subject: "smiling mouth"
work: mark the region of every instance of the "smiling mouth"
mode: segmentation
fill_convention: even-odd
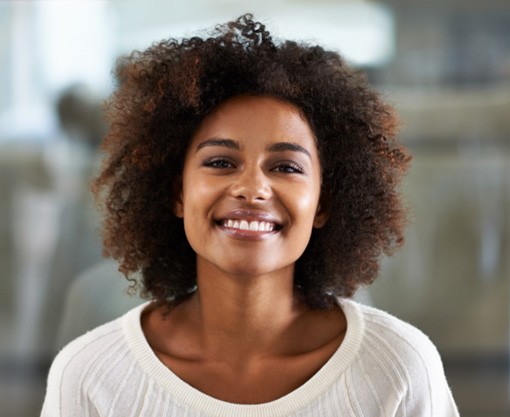
[[[233,219],[225,219],[219,223],[224,227],[231,229],[246,231],[259,232],[271,232],[276,230],[280,227],[276,224],[271,222],[264,221],[260,221],[252,220],[252,221]]]

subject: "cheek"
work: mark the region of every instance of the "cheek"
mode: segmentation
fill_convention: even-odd
[[[189,181],[183,184],[183,217],[185,230],[188,240],[199,238],[203,238],[209,227],[213,221],[213,209],[221,194],[218,189],[218,186],[203,180],[196,180],[194,181]]]
[[[314,220],[318,205],[319,197],[318,192],[310,192],[310,190],[303,190],[300,192],[290,192],[288,196],[289,201],[292,201],[296,215],[300,217],[302,221],[308,224],[312,225]]]
[[[203,210],[206,208],[207,203],[214,191],[214,187],[199,178],[188,176],[184,182],[183,180],[183,202],[184,212],[190,214],[194,214]]]

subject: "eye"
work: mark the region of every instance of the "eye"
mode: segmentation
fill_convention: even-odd
[[[224,158],[214,158],[204,161],[202,165],[205,167],[213,168],[218,169],[223,169],[234,168],[234,164],[229,160]]]
[[[287,161],[283,162],[281,162],[276,165],[272,170],[272,171],[276,172],[292,174],[302,174],[305,172],[304,171],[300,166],[293,162]]]

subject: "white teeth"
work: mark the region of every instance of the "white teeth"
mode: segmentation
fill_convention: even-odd
[[[223,225],[226,227],[236,229],[254,231],[262,231],[269,232],[274,230],[275,224],[268,222],[264,222],[253,221],[249,222],[245,220],[240,220],[242,221],[228,219],[223,221]]]

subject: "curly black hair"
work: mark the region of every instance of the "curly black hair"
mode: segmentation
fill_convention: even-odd
[[[411,157],[396,139],[398,120],[393,110],[368,84],[364,75],[350,68],[338,53],[303,43],[273,40],[265,26],[247,14],[234,21],[216,27],[207,38],[194,37],[180,41],[172,39],[155,44],[143,52],[136,51],[118,60],[116,71],[118,86],[106,103],[106,114],[110,129],[102,144],[106,155],[101,173],[93,183],[92,189],[104,209],[103,239],[106,255],[120,261],[120,271],[130,278],[134,272],[141,272],[140,284],[144,295],[162,302],[174,302],[185,299],[196,286],[196,257],[186,238],[182,221],[173,214],[176,180],[182,172],[184,157],[191,137],[201,122],[223,101],[238,95],[268,96],[291,103],[301,109],[316,136],[322,171],[323,194],[330,200],[331,216],[323,228],[313,230],[310,242],[296,264],[294,281],[309,307],[324,309],[333,306],[333,296],[351,297],[360,285],[372,283],[378,273],[381,255],[390,254],[403,243],[406,210],[400,195],[399,184]]]

